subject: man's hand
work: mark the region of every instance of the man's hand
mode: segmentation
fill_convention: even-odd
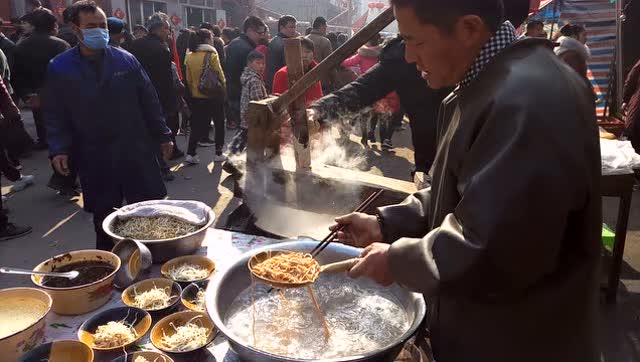
[[[338,238],[340,242],[357,247],[366,247],[375,242],[379,242],[383,241],[383,237],[380,225],[376,216],[369,215],[362,213],[354,213],[340,217],[335,220],[338,223],[329,228],[333,231],[337,230],[342,224],[346,227],[338,233]]]
[[[389,244],[375,243],[366,248],[362,253],[360,262],[353,267],[349,272],[349,276],[353,278],[367,277],[384,286],[388,286],[394,283],[394,279],[389,270],[388,263],[388,254],[390,246]]]
[[[169,141],[160,145],[162,155],[164,160],[166,161],[170,160],[173,154],[174,145],[173,142]]]
[[[60,154],[62,155],[58,155],[54,156],[51,162],[53,166],[57,173],[64,176],[68,176],[70,174],[69,163],[69,157],[68,155]]]

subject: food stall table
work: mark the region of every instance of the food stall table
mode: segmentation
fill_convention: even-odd
[[[612,197],[619,198],[619,203],[615,231],[615,241],[613,247],[611,265],[609,269],[608,281],[605,291],[605,298],[607,303],[611,304],[616,302],[617,295],[625,246],[627,231],[628,219],[629,219],[634,180],[634,172],[631,170],[616,174],[608,174],[604,171],[601,180],[601,193],[603,197]]]
[[[209,256],[216,264],[216,273],[228,267],[235,258],[252,249],[279,242],[279,240],[210,228],[207,232],[206,238],[197,254]],[[68,339],[77,340],[77,332],[81,324],[91,316],[107,309],[124,306],[121,297],[121,291],[115,290],[113,295],[107,304],[95,311],[84,315],[74,316],[62,316],[51,312],[47,317],[45,333],[45,342]],[[230,350],[225,337],[219,334],[208,347],[191,353],[183,354],[170,354],[176,362],[183,361],[226,361],[231,362],[240,360],[236,354]],[[148,333],[137,344],[127,349],[128,354],[139,350],[156,350],[151,343]],[[108,362],[122,355],[123,351],[105,353],[96,351],[95,362]],[[154,265],[137,279],[141,280],[156,277],[161,277],[160,265]],[[178,309],[185,309],[180,302]],[[162,317],[154,317],[154,323]]]

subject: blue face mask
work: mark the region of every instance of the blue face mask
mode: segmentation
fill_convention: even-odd
[[[92,28],[90,29],[82,29],[82,33],[83,37],[82,43],[87,47],[91,49],[97,50],[106,48],[109,41],[109,34],[107,30],[103,28]]]

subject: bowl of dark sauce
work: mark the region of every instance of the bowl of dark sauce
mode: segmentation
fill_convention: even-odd
[[[33,283],[47,291],[53,297],[53,305],[52,310],[56,313],[62,315],[77,315],[87,313],[97,309],[106,303],[111,297],[113,293],[113,282],[116,272],[121,268],[121,262],[118,256],[110,252],[99,250],[79,250],[55,256],[43,262],[34,268],[34,271],[53,272],[66,272],[75,270],[79,272],[79,276],[73,279],[54,277],[31,276]]]

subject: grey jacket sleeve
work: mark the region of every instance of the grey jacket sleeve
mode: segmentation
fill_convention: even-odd
[[[568,221],[576,210],[581,210],[589,199],[589,183],[592,179],[589,155],[598,151],[589,148],[598,144],[594,115],[592,124],[583,124],[583,129],[570,131],[581,133],[572,141],[562,137],[568,130],[550,134],[549,129],[563,126],[556,123],[559,118],[545,119],[545,111],[535,107],[518,105],[514,102],[505,102],[499,106],[490,107],[468,150],[460,151],[465,152],[458,169],[456,165],[454,182],[460,197],[452,212],[425,235],[416,238],[416,232],[425,227],[430,207],[430,192],[426,190],[411,197],[403,205],[380,212],[385,234],[392,238],[402,235],[407,237],[396,240],[386,239],[392,243],[389,259],[390,270],[400,284],[429,296],[434,294],[463,295],[490,297],[520,293],[547,278],[558,268],[559,254],[566,251],[562,242]],[[557,114],[574,110],[569,106]],[[589,143],[579,142],[588,139]]]

